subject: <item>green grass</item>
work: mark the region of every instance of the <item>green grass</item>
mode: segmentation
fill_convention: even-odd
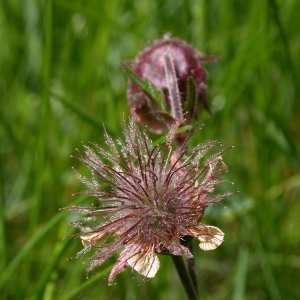
[[[75,231],[67,223],[76,216],[58,209],[78,202],[90,204],[94,200],[71,195],[85,189],[72,173],[72,165],[82,174],[88,174],[84,166],[69,157],[89,141],[103,143],[103,122],[111,137],[120,137],[122,114],[128,115],[126,92],[126,81],[119,62],[132,60],[140,50],[168,32],[192,44],[204,54],[221,56],[218,62],[205,65],[209,78],[209,87],[214,113],[212,117],[204,113],[199,120],[207,125],[193,138],[193,144],[209,140],[219,140],[227,147],[235,145],[224,157],[230,171],[226,178],[234,182],[235,186],[223,185],[221,189],[240,192],[223,201],[224,206],[215,206],[208,209],[202,222],[217,226],[225,232],[225,241],[220,248],[210,253],[197,251],[196,260],[202,299],[262,299],[298,299],[300,294],[300,200],[300,107],[299,103],[300,77],[299,0],[240,1],[236,0],[216,1],[199,0],[137,1],[79,0],[2,1],[0,8],[0,214],[0,294],[3,299],[55,300],[76,299],[170,299],[175,300],[186,299],[172,263],[168,257],[161,257],[161,267],[156,277],[140,284],[142,277],[127,270],[116,277],[116,284],[108,288],[107,278],[115,258],[95,270],[90,278],[86,279],[84,259],[67,261],[81,249],[79,240],[62,239]]]

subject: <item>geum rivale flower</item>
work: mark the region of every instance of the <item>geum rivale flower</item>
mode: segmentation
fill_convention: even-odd
[[[81,233],[74,235],[81,238],[84,248],[75,257],[81,256],[93,248],[96,250],[90,261],[88,272],[114,255],[118,250],[122,250],[118,259],[109,276],[109,284],[111,284],[115,276],[129,266],[145,277],[154,277],[160,266],[157,254],[185,255],[188,259],[194,257],[188,248],[181,243],[185,236],[189,236],[200,241],[199,247],[203,250],[213,250],[223,242],[224,234],[218,227],[204,225],[199,223],[206,207],[211,204],[218,203],[220,199],[227,197],[231,193],[212,195],[215,186],[225,181],[218,178],[228,170],[221,157],[227,149],[212,156],[203,163],[203,156],[214,147],[221,145],[217,142],[212,141],[199,145],[186,154],[186,143],[197,129],[192,130],[179,150],[174,150],[172,144],[175,134],[182,120],[175,123],[163,143],[154,147],[146,132],[140,131],[133,119],[127,124],[123,121],[125,140],[117,140],[117,145],[105,131],[105,136],[108,149],[104,149],[95,144],[91,147],[85,146],[85,155],[78,159],[87,165],[94,177],[91,181],[75,172],[78,178],[92,190],[86,193],[98,197],[99,206],[85,207],[72,206],[65,209],[89,215],[85,218],[71,223],[81,229]]]

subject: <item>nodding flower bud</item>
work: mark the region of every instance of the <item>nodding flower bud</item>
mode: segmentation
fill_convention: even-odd
[[[130,63],[133,73],[143,80],[148,80],[153,84],[154,88],[163,92],[165,100],[166,108],[173,111],[172,104],[172,93],[179,93],[177,98],[180,99],[181,110],[185,113],[188,111],[183,107],[186,100],[188,91],[188,78],[193,78],[195,84],[196,100],[192,114],[186,116],[188,125],[192,121],[196,119],[203,108],[210,112],[210,103],[207,95],[206,74],[200,63],[216,60],[216,57],[204,57],[190,45],[179,39],[166,37],[157,41],[151,46],[147,48],[138,55],[134,61]],[[154,103],[149,98],[132,80],[130,80],[128,90],[129,106],[132,114],[136,116],[137,120],[141,123],[148,126],[149,130],[155,133],[160,134],[165,131],[166,125],[170,125],[170,119],[179,119],[172,114],[168,115],[165,111],[161,112],[161,109]],[[175,70],[174,77],[177,82],[177,87],[171,86],[168,77],[168,73],[166,58],[172,63],[171,70]]]

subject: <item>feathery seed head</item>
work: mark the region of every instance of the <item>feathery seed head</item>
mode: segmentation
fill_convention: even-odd
[[[212,195],[215,185],[222,183],[220,176],[228,170],[221,157],[226,149],[212,156],[203,162],[204,155],[210,150],[221,144],[214,141],[199,145],[186,154],[185,148],[186,143],[197,129],[193,129],[179,150],[174,150],[172,144],[176,131],[183,120],[178,120],[172,127],[164,142],[160,145],[154,146],[145,131],[140,131],[133,118],[128,125],[123,121],[125,140],[117,140],[117,145],[105,131],[105,136],[108,149],[104,149],[95,144],[90,147],[85,145],[85,155],[79,158],[91,170],[93,178],[91,181],[75,172],[78,178],[92,190],[88,193],[97,197],[99,202],[96,207],[80,207],[74,206],[66,209],[88,215],[83,219],[72,224],[81,229],[81,233],[76,235],[81,238],[84,249],[78,253],[76,258],[94,248],[95,252],[90,261],[89,271],[101,264],[119,250],[121,250],[120,256],[112,270],[108,280],[110,285],[116,275],[129,266],[145,277],[154,277],[159,267],[158,254],[184,255],[189,258],[193,255],[181,242],[186,235],[200,240],[200,249],[207,250],[212,250],[216,248],[222,243],[224,235],[222,231],[216,227],[203,225],[199,223],[206,207],[211,204],[216,203],[222,198],[227,197],[230,193],[219,195]]]

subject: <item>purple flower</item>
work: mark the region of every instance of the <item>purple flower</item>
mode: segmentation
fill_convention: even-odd
[[[186,144],[192,135],[198,129],[193,129],[179,149],[174,150],[172,144],[176,131],[183,120],[175,122],[164,142],[158,146],[154,146],[145,131],[140,131],[133,118],[128,125],[123,121],[125,139],[114,142],[105,131],[107,149],[102,148],[95,144],[90,147],[85,145],[85,155],[77,158],[88,166],[92,174],[93,179],[89,180],[75,172],[78,178],[92,190],[86,193],[98,197],[98,205],[90,207],[80,207],[74,206],[66,209],[88,215],[84,219],[71,223],[82,231],[74,236],[80,236],[84,249],[75,256],[77,257],[84,254],[93,248],[95,252],[90,259],[89,271],[98,266],[111,257],[117,252],[121,251],[120,255],[109,276],[109,284],[111,284],[115,276],[129,266],[145,277],[154,277],[160,266],[157,254],[183,255],[189,258],[193,257],[188,248],[182,244],[182,239],[187,236],[198,239],[200,249],[205,250],[212,250],[218,247],[223,241],[224,233],[216,227],[200,224],[204,210],[208,205],[216,203],[222,198],[227,197],[231,193],[212,195],[216,185],[225,182],[219,178],[228,170],[221,157],[226,150],[221,151],[204,161],[204,155],[213,148],[221,144],[213,141],[199,145],[186,154]]]
[[[200,63],[216,60],[216,57],[204,57],[190,45],[179,39],[165,37],[164,39],[156,41],[153,45],[141,52],[134,61],[130,63],[133,72],[141,79],[148,79],[156,89],[161,90],[164,94],[166,104],[168,108],[171,108],[172,102],[170,98],[169,85],[166,74],[166,63],[165,59],[166,55],[169,57],[174,67],[175,77],[181,102],[182,108],[187,97],[187,83],[189,76],[195,80],[197,101],[195,104],[195,110],[192,116],[187,116],[189,124],[194,118],[195,120],[203,107],[209,111],[210,105],[207,93],[206,76],[205,72]],[[159,134],[163,133],[165,129],[165,123],[169,123],[169,118],[164,114],[156,114],[160,109],[144,94],[134,82],[130,80],[128,90],[129,106],[132,114],[137,117],[137,121],[147,125],[150,131]],[[171,116],[176,120],[176,116]],[[173,87],[171,90],[174,91]]]

